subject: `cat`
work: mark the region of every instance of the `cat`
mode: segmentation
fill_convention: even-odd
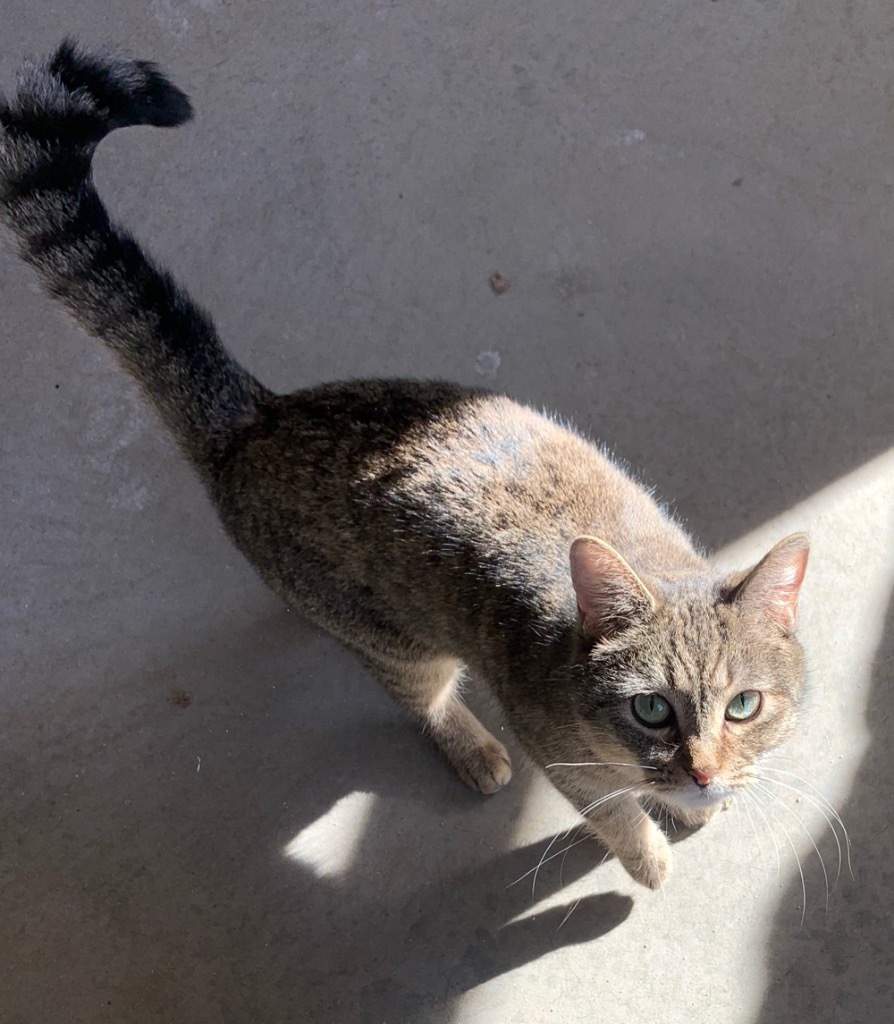
[[[519,743],[637,882],[658,889],[669,875],[668,839],[643,807],[658,806],[689,825],[702,825],[750,781],[759,759],[793,733],[805,689],[804,655],[796,634],[797,606],[810,546],[804,533],[785,538],[748,571],[720,576],[681,527],[630,475],[573,430],[502,395],[434,381],[358,380],[327,384],[284,396],[269,391],[226,353],[208,316],[109,217],[91,181],[91,159],[98,144],[112,129],[134,125],[177,126],[193,116],[189,99],[152,64],[65,42],[47,59],[22,65],[13,99],[0,101],[0,212],[45,286],[89,333],[102,339],[136,380],[201,478],[229,536],[275,592],[344,643],[423,728],[464,782],[487,795],[502,789],[513,774],[507,749],[475,718],[460,696],[466,670],[488,683]]]

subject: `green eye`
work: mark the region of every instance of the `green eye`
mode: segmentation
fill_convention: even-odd
[[[672,718],[673,712],[668,702],[657,693],[635,695],[632,704],[634,715],[642,724],[653,727],[658,727],[669,723]]]
[[[733,698],[726,708],[725,716],[727,720],[739,722],[746,721],[756,716],[761,706],[761,694],[757,691],[744,691]]]

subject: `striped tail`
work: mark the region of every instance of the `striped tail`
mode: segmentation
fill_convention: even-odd
[[[178,126],[193,115],[189,100],[151,64],[106,52],[88,52],[67,41],[47,60],[25,63],[18,75],[16,93],[10,102],[0,97],[0,216],[16,235],[22,257],[36,268],[47,291],[59,300],[87,332],[106,342],[123,366],[137,379],[182,448],[198,465],[214,457],[236,427],[250,422],[268,392],[226,353],[207,314],[193,303],[168,274],[155,265],[128,233],[112,222],[92,183],[91,162],[96,146],[112,129],[133,125]]]

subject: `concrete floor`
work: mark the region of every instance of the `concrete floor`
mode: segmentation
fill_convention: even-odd
[[[281,1024],[488,1024],[548,1022],[707,1024],[890,1024],[894,1015],[894,746],[890,741],[894,652],[894,527],[892,54],[894,15],[889,1],[644,0],[638,4],[372,0],[129,0],[3,1],[3,81],[24,53],[45,51],[63,35],[118,42],[161,63],[196,100],[198,120],[178,132],[129,131],[104,144],[96,172],[107,201],[214,312],[224,338],[265,382],[284,390],[335,377],[406,374],[487,383],[573,419],[639,467],[726,564],[748,560],[791,527],[811,530],[815,547],[801,614],[817,697],[778,771],[798,772],[840,809],[852,839],[853,881],[818,807],[782,787],[762,818],[740,807],[676,847],[675,875],[660,895],[638,889],[586,842],[512,886],[575,819],[535,772],[519,770],[509,791],[487,801],[464,791],[346,653],[275,602],[224,539],[196,481],[100,345],[80,335],[38,294],[31,274],[4,254],[0,279],[2,614],[0,653],[0,1020],[5,1024]],[[486,283],[494,270],[512,281],[499,297]],[[812,835],[830,873],[829,907]]]

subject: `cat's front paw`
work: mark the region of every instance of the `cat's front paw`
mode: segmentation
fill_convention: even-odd
[[[671,868],[671,851],[665,836],[656,830],[657,835],[650,837],[649,843],[633,850],[627,850],[617,853],[618,858],[631,877],[637,882],[653,890],[660,889],[669,877]]]
[[[451,759],[458,775],[469,787],[486,795],[492,795],[508,784],[512,775],[511,762],[506,747],[492,738],[478,746],[464,751],[461,756],[453,755]]]

